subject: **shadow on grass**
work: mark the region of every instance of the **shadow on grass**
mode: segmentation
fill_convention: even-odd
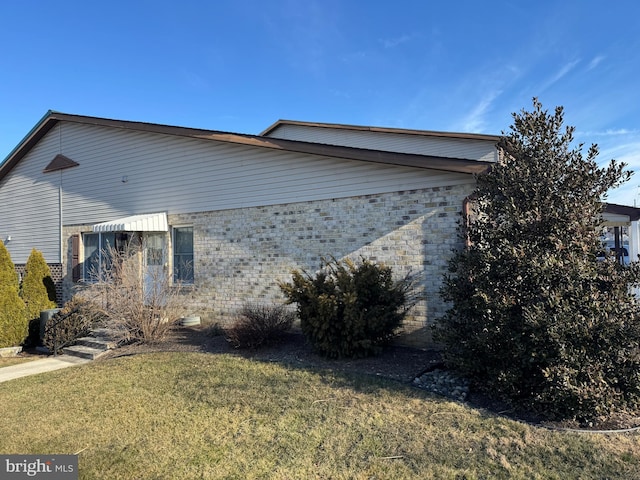
[[[393,345],[387,345],[379,355],[353,359],[328,359],[314,352],[300,331],[291,331],[282,336],[279,342],[253,349],[237,349],[232,347],[221,334],[211,335],[206,327],[182,327],[175,330],[173,336],[167,343],[158,345],[158,351],[165,347],[167,351],[196,351],[204,353],[233,355],[255,361],[278,364],[286,368],[311,370],[319,374],[324,381],[338,387],[351,388],[357,391],[370,393],[376,389],[387,388],[395,388],[399,382],[414,391],[411,396],[424,398],[424,396],[443,401],[453,401],[449,398],[414,387],[412,383],[415,378],[425,372],[442,366],[441,354],[436,350],[422,349],[412,347]],[[530,412],[514,409],[503,402],[476,391],[472,392],[464,403],[477,410],[482,417],[500,416],[532,425],[540,425],[542,418]],[[388,380],[394,381],[389,385]]]

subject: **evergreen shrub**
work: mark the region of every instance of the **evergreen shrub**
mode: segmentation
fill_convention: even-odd
[[[609,191],[630,177],[623,164],[613,161],[601,168],[596,162],[597,146],[592,146],[584,158],[580,146],[572,146],[574,127],[563,128],[563,111],[560,106],[550,115],[534,98],[534,111],[514,115],[514,125],[499,143],[502,158],[487,174],[478,176],[472,215],[461,224],[461,233],[469,246],[451,259],[442,294],[452,307],[438,322],[434,337],[444,344],[447,363],[470,378],[478,388],[553,419],[569,419],[586,422],[620,412],[637,410],[640,402],[640,305],[630,289],[640,281],[640,268],[637,262],[625,267],[613,261],[597,261],[597,254],[602,248],[601,240],[603,199]]]
[[[393,280],[391,268],[374,263],[364,259],[358,264],[348,259],[342,261],[323,261],[323,268],[314,275],[301,271],[293,271],[291,283],[280,283],[280,287],[289,303],[296,303],[302,331],[309,342],[319,353],[330,358],[349,357],[361,357],[379,353],[381,349],[393,336],[400,326],[411,304],[409,295],[415,279],[409,276],[397,281]]]
[[[26,306],[26,312],[28,320],[39,319],[41,311],[56,308],[55,295],[55,289],[51,274],[50,269],[46,262],[42,253],[33,248],[25,266],[25,273],[21,287],[20,294]]]
[[[0,241],[0,348],[18,346],[22,344],[28,333],[28,323],[25,311],[25,306],[23,301],[19,295],[19,279],[9,253],[4,244]]]
[[[40,311],[57,308],[55,286],[51,274],[50,269],[40,251],[33,249],[27,261],[25,268],[25,273],[20,290],[20,294],[25,304],[28,323],[28,337],[25,343],[31,346],[40,344]]]

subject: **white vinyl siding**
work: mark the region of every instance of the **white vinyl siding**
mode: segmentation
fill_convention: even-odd
[[[36,145],[29,155],[29,160],[21,161],[4,179],[0,180],[0,240],[4,240],[11,235],[11,241],[6,244],[13,262],[17,264],[25,264],[33,247],[40,250],[48,263],[60,263],[59,204],[59,190],[60,176],[59,171],[43,175],[42,171],[59,151],[52,141]]]
[[[470,159],[482,161],[494,162],[498,159],[495,141],[475,139],[443,137],[425,135],[358,130],[304,125],[297,125],[285,124],[279,126],[267,136],[269,137],[359,148],[445,157]]]
[[[199,212],[337,198],[474,183],[472,175],[341,159],[183,137],[68,122],[61,122],[46,135],[4,179],[0,187],[0,204],[4,205],[0,219],[0,236],[10,234],[13,240],[7,245],[15,263],[24,263],[32,247],[42,250],[48,262],[58,262],[60,255],[58,189],[62,184],[63,225],[83,225],[99,223],[131,215],[164,211],[170,214]],[[60,152],[80,165],[53,173],[42,173],[43,169]]]

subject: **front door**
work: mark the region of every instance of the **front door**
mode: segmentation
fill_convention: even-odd
[[[159,305],[162,301],[161,296],[167,285],[166,252],[165,243],[166,239],[164,233],[149,233],[143,233],[144,281],[145,299],[148,304]]]

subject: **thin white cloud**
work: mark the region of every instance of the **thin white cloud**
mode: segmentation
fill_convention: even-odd
[[[407,34],[405,34],[399,37],[388,39],[379,39],[379,42],[386,48],[393,48],[398,46],[411,40],[412,36]]]
[[[181,73],[182,78],[185,84],[189,87],[196,90],[205,90],[210,87],[210,83],[206,78],[199,74],[192,71],[186,70],[182,70]]]
[[[551,78],[547,79],[539,89],[540,93],[545,90],[560,80],[573,70],[577,66],[580,61],[581,60],[577,59],[566,64],[561,67]]]
[[[591,60],[587,68],[589,70],[591,70],[597,67],[606,57],[602,55],[598,55]]]
[[[640,135],[640,130],[633,130],[622,128],[620,129],[609,129],[602,131],[591,131],[581,132],[581,136],[591,136],[606,137],[619,136],[636,135]]]
[[[481,100],[463,120],[461,123],[461,130],[467,132],[474,132],[474,133],[483,131],[486,124],[485,117],[487,113],[491,108],[495,100],[499,97],[503,90],[499,89],[500,90],[495,90],[484,96]]]
[[[598,158],[600,166],[606,166],[611,159],[627,164],[626,170],[634,172],[630,180],[618,188],[609,192],[608,197],[609,202],[632,206],[640,204],[640,140],[636,140],[628,143],[603,147]]]
[[[624,144],[600,145],[600,151],[599,160],[606,164],[611,159],[615,159],[636,168],[640,167],[640,139],[634,139],[636,140]]]

